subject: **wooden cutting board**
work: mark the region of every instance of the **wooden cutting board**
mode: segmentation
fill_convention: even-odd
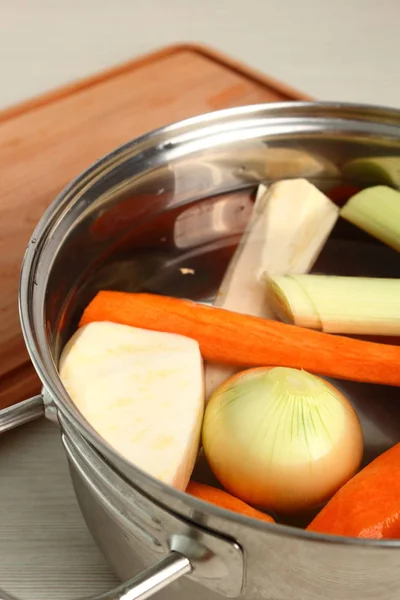
[[[25,248],[33,229],[45,209],[69,181],[96,160],[114,148],[154,128],[198,114],[224,108],[253,103],[311,99],[303,94],[210,49],[195,45],[179,45],[166,48],[6,110],[0,113],[0,272],[2,281],[0,301],[0,409],[37,393],[40,389],[40,384],[29,361],[20,329],[17,305],[19,271]]]

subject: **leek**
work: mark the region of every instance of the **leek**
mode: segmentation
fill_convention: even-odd
[[[386,186],[376,186],[374,187],[365,189],[355,195],[345,204],[340,213],[342,217],[399,252],[400,252],[400,191],[394,190]]]
[[[388,157],[369,157],[352,160],[345,164],[342,170],[344,177],[354,182],[372,184],[386,184],[400,189],[400,156],[390,156]]]
[[[267,281],[269,301],[277,315],[283,320],[292,324],[331,333],[362,335],[375,335],[396,336],[400,335],[400,280],[362,277],[347,277],[316,275],[290,275],[286,276],[270,276]]]

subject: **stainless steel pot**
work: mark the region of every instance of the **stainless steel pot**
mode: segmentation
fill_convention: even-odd
[[[263,180],[304,175],[323,187],[340,179],[340,165],[350,158],[375,154],[400,155],[400,112],[383,108],[329,103],[292,103],[236,108],[190,119],[143,136],[106,156],[69,185],[44,214],[29,243],[22,268],[20,291],[20,309],[22,326],[29,353],[44,386],[42,395],[2,412],[1,421],[3,431],[44,414],[59,422],[78,500],[90,530],[117,574],[127,583],[104,598],[143,599],[166,587],[157,597],[169,600],[179,597],[200,600],[228,597],[279,600],[377,600],[397,600],[400,596],[400,544],[396,541],[376,542],[310,534],[289,526],[271,525],[225,511],[167,487],[126,462],[95,433],[71,403],[57,375],[56,367],[61,348],[75,327],[83,307],[99,288],[141,289],[189,297],[201,301],[211,300],[251,208],[247,190]],[[345,229],[338,234],[351,243],[352,232]],[[135,577],[142,566],[150,568]]]

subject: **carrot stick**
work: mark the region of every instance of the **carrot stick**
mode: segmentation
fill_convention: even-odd
[[[95,321],[110,321],[142,328],[184,335],[198,341],[203,358],[207,361],[244,367],[271,366],[281,366],[304,369],[312,373],[351,380],[400,386],[400,347],[364,341],[328,334],[274,321],[236,313],[216,307],[210,307],[181,299],[149,294],[102,291],[97,294],[84,311],[79,326]]]
[[[308,531],[353,537],[381,539],[388,538],[400,538],[400,481],[399,477],[400,463],[400,444],[397,444],[374,460],[342,487],[319,513],[307,528]]]
[[[227,509],[240,514],[273,523],[275,522],[273,518],[266,514],[253,508],[244,502],[220,489],[193,481],[190,481],[186,490],[187,493],[198,498]]]

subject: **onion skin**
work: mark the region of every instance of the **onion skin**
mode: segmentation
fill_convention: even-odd
[[[363,449],[362,430],[356,413],[346,397],[329,383],[320,378],[298,370],[279,367],[263,367],[247,370],[233,376],[212,395],[205,412],[202,437],[204,453],[215,476],[228,492],[247,503],[274,512],[290,514],[311,509],[324,503],[357,472],[362,459]],[[297,395],[284,395],[278,393],[285,390],[285,381],[289,382]],[[315,388],[316,392],[324,394],[321,401],[310,395],[310,390]]]

